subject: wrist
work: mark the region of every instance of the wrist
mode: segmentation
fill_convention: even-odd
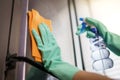
[[[73,79],[74,80],[113,80],[111,79],[106,76],[105,76],[98,74],[90,72],[82,71],[77,72],[74,76]]]

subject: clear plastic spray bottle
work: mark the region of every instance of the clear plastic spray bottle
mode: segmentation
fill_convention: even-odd
[[[92,53],[91,54],[92,62],[92,66],[95,71],[103,71],[101,72],[105,75],[106,74],[105,71],[107,69],[109,69],[113,67],[113,61],[110,57],[109,59],[110,53],[109,51],[106,47],[106,43],[105,45],[103,38],[101,36],[100,37],[96,28],[92,26],[90,29],[94,34],[95,32],[95,37],[89,38],[90,45],[90,49]],[[80,18],[80,21],[82,21],[81,26],[82,24],[82,29],[81,27],[77,33],[77,35],[81,34],[81,33],[85,32],[86,24],[87,23],[85,23],[83,18]]]

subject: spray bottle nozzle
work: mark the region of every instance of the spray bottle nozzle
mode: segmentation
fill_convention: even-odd
[[[84,18],[81,18],[78,20],[83,21],[84,21]]]
[[[78,26],[78,29],[76,34],[79,35],[82,33],[84,33],[86,30],[86,23],[84,22],[84,18],[81,18],[78,20],[82,21],[81,25]]]

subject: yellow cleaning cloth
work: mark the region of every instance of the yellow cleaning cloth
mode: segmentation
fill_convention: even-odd
[[[45,23],[49,28],[51,32],[52,30],[51,20],[46,19],[39,14],[40,13],[33,9],[32,10],[32,11],[28,11],[28,15],[29,19],[28,22],[29,20],[29,31],[31,39],[32,47],[31,45],[32,53],[32,57],[33,57],[35,61],[40,62],[42,62],[41,52],[39,51],[33,36],[32,34],[32,30],[33,28],[39,33],[38,29],[38,25],[41,23]]]

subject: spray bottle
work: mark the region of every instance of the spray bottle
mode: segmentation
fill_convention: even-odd
[[[102,72],[105,76],[105,70],[108,69],[109,69],[113,67],[113,61],[110,57],[109,59],[110,54],[109,50],[106,48],[106,44],[104,42],[103,38],[99,35],[97,30],[96,27],[91,27],[90,29],[95,35],[95,37],[89,38],[90,45],[90,49],[92,53],[91,54],[92,62],[92,66],[95,71],[102,71]],[[76,34],[79,35],[80,35],[80,34],[85,32],[87,27],[86,25],[87,25],[83,18],[80,18],[80,21],[82,21],[81,26],[81,28],[79,28]]]

